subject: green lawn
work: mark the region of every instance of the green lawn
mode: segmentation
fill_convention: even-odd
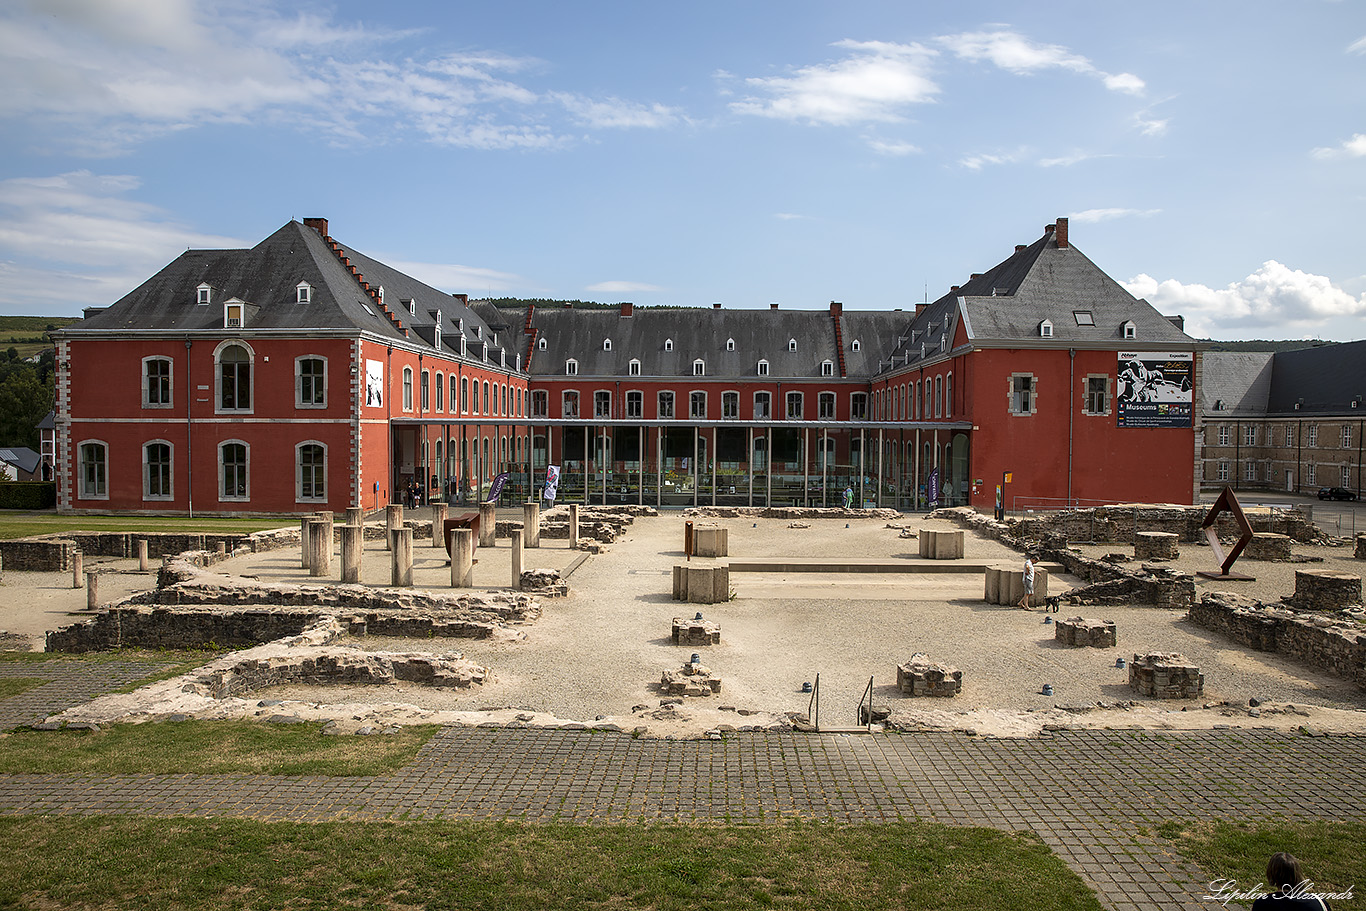
[[[321,722],[285,725],[243,720],[193,721],[112,725],[98,732],[80,731],[41,732],[21,729],[0,737],[0,774],[209,774],[252,773],[282,775],[368,776],[389,774],[410,762],[436,731],[436,726],[410,726],[393,735],[327,736],[320,734]]]
[[[1182,854],[1197,863],[1207,874],[1210,880],[1235,880],[1239,892],[1266,885],[1265,872],[1268,859],[1275,853],[1284,851],[1300,859],[1304,874],[1314,883],[1316,892],[1342,892],[1354,889],[1355,899],[1328,899],[1335,911],[1363,907],[1362,896],[1366,894],[1366,823],[1276,818],[1244,821],[1204,820],[1197,822],[1169,822],[1159,828],[1160,834],[1174,842]]]
[[[914,822],[843,826],[810,823],[758,826],[609,825],[597,826],[473,822],[339,823],[275,823],[214,819],[41,816],[0,818],[0,907],[66,908],[255,909],[385,908],[390,909],[650,909],[662,911],[778,909],[840,911],[859,909],[1099,909],[1101,905],[1078,878],[1032,834]]]
[[[0,512],[0,541],[39,535],[81,532],[115,532],[132,531],[248,534],[257,531],[297,525],[297,520],[286,517],[206,518],[126,516],[69,516],[46,512]]]

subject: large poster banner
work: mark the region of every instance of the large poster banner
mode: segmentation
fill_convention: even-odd
[[[1192,426],[1193,404],[1193,352],[1120,352],[1118,356],[1118,381],[1116,395],[1117,426],[1121,427],[1144,428],[1179,428]]]
[[[375,407],[383,407],[384,372],[384,362],[376,360],[366,360],[366,368],[365,405]]]

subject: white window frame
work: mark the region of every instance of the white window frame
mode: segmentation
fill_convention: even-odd
[[[1231,428],[1227,424],[1218,426],[1218,446],[1226,446],[1230,445],[1231,433]]]
[[[612,342],[610,338],[605,338],[603,344],[603,351],[608,352],[612,351]]]
[[[1307,463],[1307,467],[1306,484],[1311,487],[1316,486],[1316,465],[1313,461]]]
[[[672,351],[674,347],[673,340],[670,338],[665,340],[664,345],[664,351]]]
[[[240,330],[247,328],[246,315],[246,303],[234,297],[224,303],[223,312],[223,328]]]
[[[1308,428],[1308,436],[1306,445],[1311,448],[1317,448],[1318,428],[1318,424],[1310,424]]]
[[[1122,334],[1124,339],[1132,339],[1136,338],[1136,324],[1130,320],[1126,320],[1122,325]]]
[[[722,419],[731,420],[738,419],[740,411],[739,400],[740,402],[740,393],[736,390],[726,390],[722,392],[722,404],[721,415]]]
[[[705,420],[707,417],[707,392],[704,390],[691,390],[689,393],[689,419]],[[696,406],[700,400],[701,407],[699,410]]]
[[[867,393],[861,392],[854,392],[850,394],[850,416],[851,420],[865,420],[868,416],[868,397]]]
[[[705,360],[698,358],[693,360],[693,376],[705,376]]]
[[[445,411],[445,375],[441,372],[437,370],[434,374],[434,411],[439,413]]]
[[[660,390],[657,394],[657,414],[659,419],[673,419],[677,417],[676,396],[674,390]],[[667,399],[668,404],[667,413],[664,406]]]
[[[1248,446],[1252,446],[1256,445],[1257,427],[1255,424],[1246,424],[1243,429],[1243,445]]]
[[[105,440],[87,439],[77,442],[77,498],[83,500],[109,500],[109,445]],[[99,457],[98,461],[87,462],[87,447],[92,447],[90,453],[98,451]],[[86,465],[98,466],[97,476],[91,477]]]
[[[245,441],[238,439],[227,439],[219,442],[217,446],[217,489],[219,502],[246,502],[250,500],[251,490],[251,445]],[[243,466],[244,482],[243,486],[245,493],[241,495],[235,494],[231,495],[225,494],[226,470],[227,466],[224,457],[225,448],[230,445],[241,445],[244,449],[244,461]]]
[[[431,372],[428,368],[420,371],[419,384],[419,401],[420,405],[419,414],[430,411],[431,398],[430,396]]]
[[[632,358],[628,363],[628,375],[633,376],[641,376],[641,363],[639,359]]]
[[[295,303],[311,303],[311,285],[306,281],[301,281],[296,286],[296,299]]]
[[[1344,424],[1341,429],[1341,447],[1345,449],[1351,449],[1351,425],[1348,424]]]
[[[820,368],[822,377],[832,377],[834,374],[834,366],[833,361],[829,359],[826,359],[821,362]]]
[[[1037,413],[1038,395],[1038,377],[1031,373],[1020,372],[1010,374],[1007,390],[1007,414],[1014,416],[1030,416]],[[1017,380],[1028,380],[1028,408],[1018,407],[1017,390]]]
[[[797,345],[797,340],[794,338],[790,338],[788,342],[788,352],[795,352],[798,350]]]
[[[726,351],[731,352],[735,351],[736,347],[735,339],[729,337],[726,342],[725,349]]]
[[[565,375],[573,376],[578,374],[578,361],[572,358],[566,359],[565,370]]]
[[[1087,374],[1083,379],[1083,414],[1097,416],[1108,416],[1111,412],[1111,397],[1110,378],[1108,374]],[[1092,385],[1095,380],[1102,381],[1100,396],[1101,406],[1098,410],[1094,406]]]
[[[412,412],[414,399],[413,388],[413,368],[410,366],[405,366],[402,371],[402,410],[405,412]]]
[[[538,338],[537,345],[538,350],[547,350],[548,345],[546,337]]]
[[[164,439],[152,439],[144,442],[141,448],[142,478],[142,497],[144,501],[169,501],[174,499],[174,444]],[[167,446],[167,461],[166,492],[158,494],[151,493],[151,466],[148,449],[152,446]]]
[[[593,417],[596,419],[610,419],[612,416],[612,394],[610,390],[595,390],[593,394],[593,400],[594,406]]]
[[[531,417],[536,418],[544,418],[548,417],[548,390],[531,390]]]
[[[861,352],[861,343],[859,339],[854,339],[851,343],[851,352]]]
[[[561,413],[563,418],[578,418],[580,415],[580,393],[576,390],[564,390],[562,393],[562,409]],[[573,408],[569,408],[572,400]]]
[[[772,420],[772,393],[765,391],[756,391],[753,398],[754,416],[754,420]],[[762,410],[760,407],[761,398],[764,404]]]
[[[643,418],[643,408],[644,394],[642,390],[627,390],[625,394],[625,416],[628,418]]]
[[[300,409],[325,409],[327,405],[328,362],[325,356],[314,354],[304,354],[295,358],[295,408]],[[304,398],[304,379],[303,366],[305,361],[320,361],[322,365],[322,373],[320,378],[322,397],[321,403],[315,402],[306,402]]]
[[[1052,338],[1053,336],[1054,326],[1051,320],[1046,319],[1041,321],[1038,328],[1040,338]]]
[[[200,283],[197,287],[196,301],[197,305],[209,305],[212,301],[212,289],[210,285],[206,283]]]
[[[141,380],[142,408],[147,409],[169,409],[174,407],[174,362],[171,357],[164,355],[155,355],[142,358],[142,376]],[[167,374],[165,380],[165,401],[151,402],[152,381],[149,372],[150,365],[155,362],[167,364]]]
[[[835,392],[831,391],[823,391],[818,393],[818,411],[817,418],[820,420],[836,420],[837,412],[837,397]]]
[[[757,362],[756,373],[759,376],[768,376],[770,365],[768,359],[761,359]]]
[[[214,350],[214,374],[215,378],[214,401],[215,414],[234,414],[238,415],[253,414],[256,398],[255,353],[251,346],[241,339],[230,339],[220,343]],[[248,402],[248,407],[224,407],[223,402],[223,365],[222,356],[230,347],[241,347],[247,354]]]
[[[295,445],[295,497],[296,503],[315,503],[326,502],[328,498],[328,445],[318,440],[304,440]],[[320,448],[322,453],[321,471],[322,475],[322,494],[309,496],[304,495],[304,466],[302,460],[303,449],[307,446],[315,446]]]
[[[1216,465],[1216,480],[1226,482],[1229,480],[1230,472],[1230,462],[1224,459],[1218,461]]]
[[[784,401],[785,406],[784,415],[785,419],[790,420],[802,420],[804,417],[804,394],[799,391],[789,391],[786,395]]]

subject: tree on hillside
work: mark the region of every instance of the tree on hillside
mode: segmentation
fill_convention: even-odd
[[[0,446],[26,446],[36,450],[39,446],[39,437],[36,425],[53,408],[52,365],[51,358],[45,357],[38,367],[27,363],[11,361],[0,366]]]

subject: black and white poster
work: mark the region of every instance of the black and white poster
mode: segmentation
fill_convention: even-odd
[[[374,407],[382,407],[383,403],[384,375],[384,365],[382,361],[374,360],[366,360],[366,369],[365,404]]]
[[[1117,423],[1119,427],[1138,428],[1179,428],[1192,426],[1193,404],[1193,352],[1120,352],[1118,356],[1118,378],[1116,394]]]

